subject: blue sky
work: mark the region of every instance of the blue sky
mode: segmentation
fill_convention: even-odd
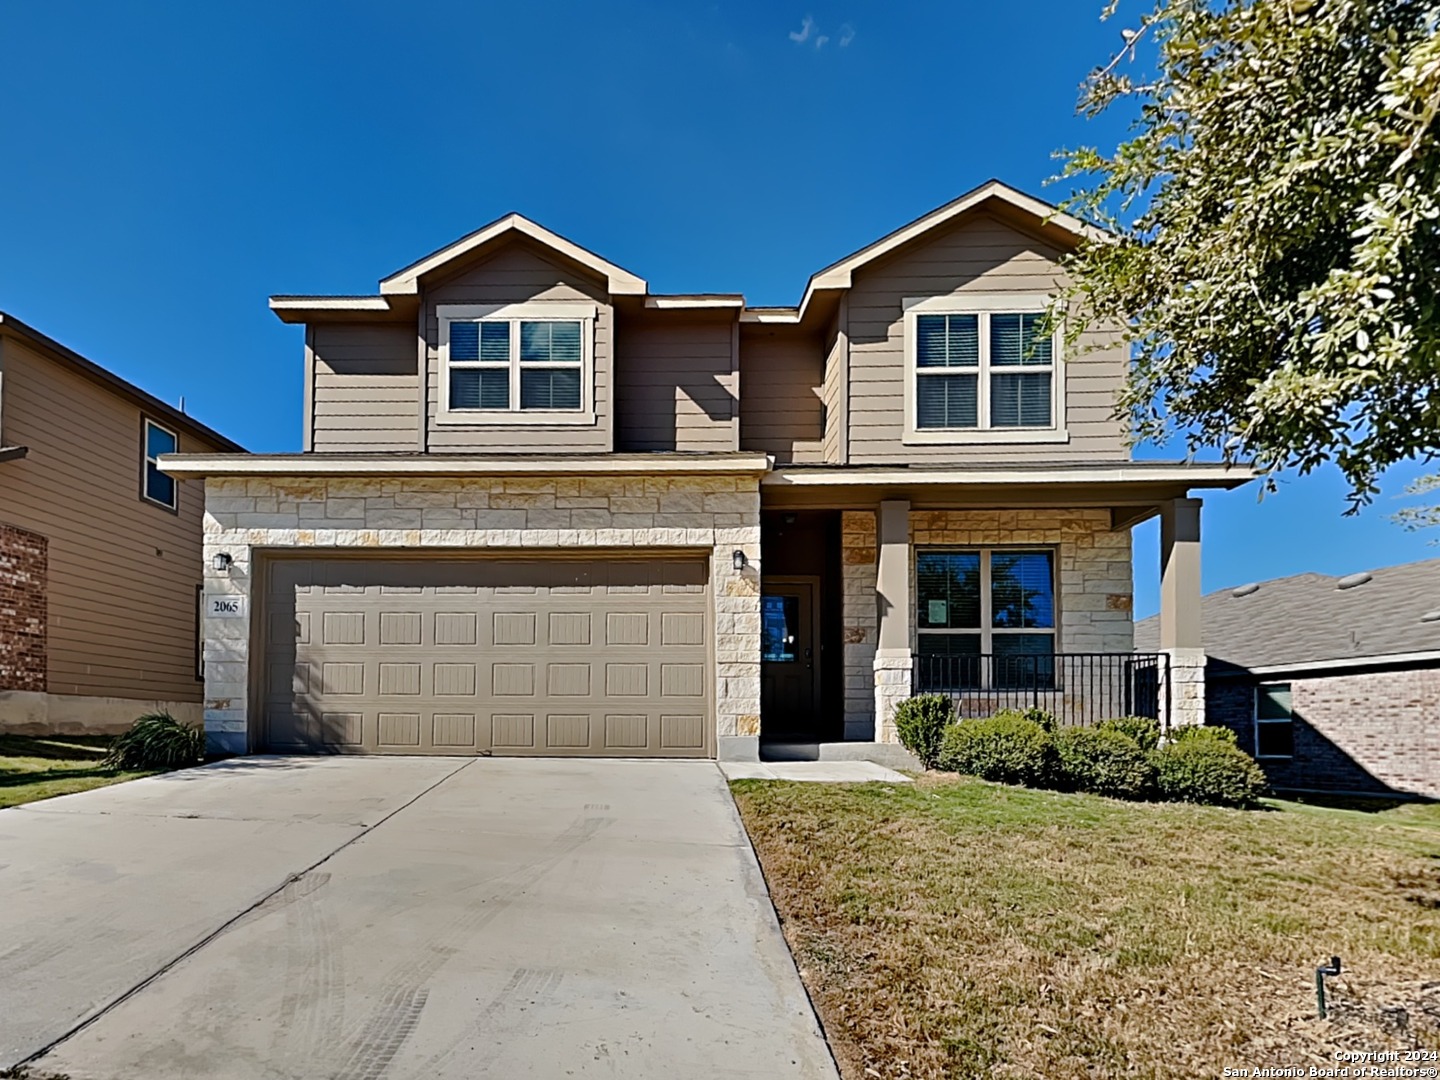
[[[57,338],[258,451],[299,449],[302,331],[278,323],[264,306],[269,293],[373,292],[377,279],[505,212],[517,209],[647,278],[655,291],[742,291],[752,303],[794,303],[812,271],[994,175],[1045,198],[1054,149],[1087,141],[1109,146],[1123,133],[1119,120],[1089,122],[1074,116],[1077,83],[1118,41],[1119,23],[1099,23],[1100,0],[1036,0],[1023,4],[976,2],[492,4],[413,3],[98,4],[57,2],[6,5],[0,107],[0,307]],[[1357,519],[1341,517],[1344,487],[1332,473],[1291,480],[1259,503],[1252,489],[1209,498],[1206,515],[1206,589],[1307,570],[1338,572],[1440,555],[1424,535],[1405,532],[1387,518],[1411,469],[1396,473],[1379,503]],[[1136,530],[1138,614],[1156,608],[1154,525]]]

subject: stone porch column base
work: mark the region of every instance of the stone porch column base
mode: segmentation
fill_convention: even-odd
[[[1206,719],[1206,700],[1205,689],[1206,655],[1204,649],[1188,648],[1170,648],[1162,651],[1168,658],[1168,674],[1161,688],[1161,711],[1168,714],[1162,717],[1162,727],[1168,730],[1184,726],[1202,726]]]
[[[876,742],[897,743],[898,739],[894,718],[895,710],[898,705],[912,696],[912,679],[913,663],[911,650],[906,649],[896,650],[882,649],[877,651],[873,664],[876,714]]]

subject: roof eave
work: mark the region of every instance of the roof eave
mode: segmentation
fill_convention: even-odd
[[[339,454],[325,453],[278,454],[171,454],[160,457],[159,466],[165,473],[180,478],[285,476],[292,477],[359,476],[634,475],[674,474],[697,475],[759,475],[769,471],[774,460],[766,454],[737,452],[721,454],[540,455]]]

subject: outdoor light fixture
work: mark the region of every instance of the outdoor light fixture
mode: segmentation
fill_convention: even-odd
[[[732,562],[733,568],[737,571],[743,571],[747,564],[747,559],[745,553],[741,550],[737,549],[732,552]]]
[[[212,562],[212,566],[215,571],[221,573],[228,572],[233,562],[232,556],[228,553],[224,552],[218,552],[213,557]]]

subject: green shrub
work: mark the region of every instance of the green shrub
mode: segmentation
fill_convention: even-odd
[[[1060,730],[1054,737],[1058,778],[1066,787],[1079,791],[1116,798],[1135,800],[1146,798],[1154,789],[1155,769],[1136,740],[1121,730],[1102,726],[1094,729],[1071,727]]]
[[[1152,718],[1136,716],[1123,716],[1103,720],[1097,726],[1098,730],[1115,731],[1122,733],[1135,741],[1142,751],[1149,753],[1157,748],[1161,733],[1159,722]]]
[[[1216,743],[1234,746],[1238,745],[1235,732],[1229,728],[1216,726],[1198,726],[1186,725],[1172,730],[1169,737],[1170,741],[1174,742],[1191,740]]]
[[[1056,716],[1052,713],[1037,706],[1032,706],[1023,709],[1011,708],[1000,710],[993,714],[993,718],[1004,718],[1025,720],[1039,725],[1045,732],[1052,733],[1056,731],[1058,724]]]
[[[202,730],[180,722],[165,711],[143,715],[129,729],[112,740],[103,763],[105,767],[117,769],[154,769],[175,768],[195,764],[203,758],[204,734]]]
[[[998,714],[987,719],[966,720],[949,726],[944,732],[939,758],[939,768],[969,774],[991,781],[1039,787],[1048,784],[1052,773],[1053,747],[1051,736],[1039,723],[1022,715]]]
[[[1235,807],[1252,807],[1267,788],[1266,778],[1257,764],[1236,745],[1233,733],[1221,728],[1183,729],[1150,756],[1156,770],[1157,788],[1161,797],[1169,800]]]
[[[954,708],[949,698],[938,693],[913,697],[901,703],[895,710],[895,725],[900,742],[917,757],[927,769],[934,769],[937,763],[942,737],[946,728],[954,719]]]

